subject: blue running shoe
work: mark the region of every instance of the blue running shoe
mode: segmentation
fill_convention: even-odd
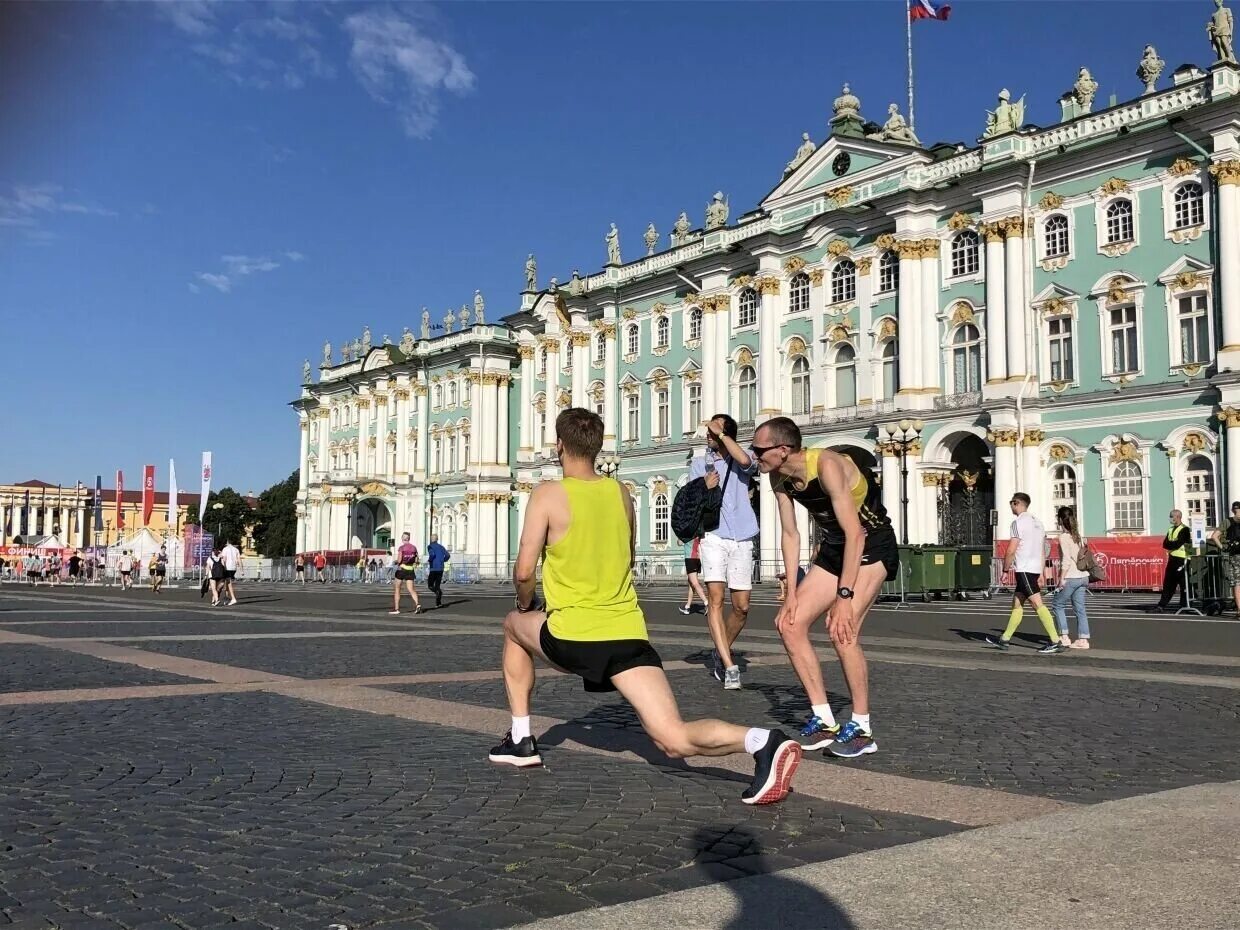
[[[844,726],[835,740],[827,747],[827,751],[838,757],[845,758],[852,758],[877,751],[877,744],[872,735],[864,730],[855,722],[850,720]]]
[[[841,732],[838,724],[828,727],[822,719],[816,715],[811,715],[799,732],[803,748],[810,751],[822,748],[833,742]]]

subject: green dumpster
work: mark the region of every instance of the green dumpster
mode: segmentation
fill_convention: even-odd
[[[923,600],[929,601],[931,594],[942,596],[954,594],[957,589],[957,549],[953,546],[926,545],[922,547]]]
[[[990,547],[980,546],[963,546],[958,549],[956,571],[957,593],[963,600],[971,593],[976,593],[986,597],[990,597],[992,551]]]
[[[898,548],[900,569],[903,576],[904,594],[906,598],[916,595],[923,595],[925,590],[924,579],[924,565],[920,547],[901,544]]]

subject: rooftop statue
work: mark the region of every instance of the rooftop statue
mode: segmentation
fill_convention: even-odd
[[[306,359],[303,364],[302,373],[302,385],[308,385],[312,383],[311,365],[308,359]]]
[[[729,206],[722,192],[717,191],[706,209],[706,230],[712,230],[726,226],[729,214]]]
[[[430,339],[430,314],[427,308],[423,306],[421,318],[421,325],[420,329],[421,339],[426,340]]]
[[[323,353],[321,367],[332,367],[332,347],[330,341],[325,341],[323,348]]]
[[[687,240],[691,229],[691,225],[686,212],[682,211],[674,225],[671,237],[673,246],[683,245]]]
[[[371,332],[368,326],[365,326],[362,336],[361,345],[362,354],[368,354],[372,347],[372,341]]]
[[[1144,51],[1143,56],[1136,70],[1136,74],[1144,85],[1143,95],[1155,93],[1155,84],[1165,68],[1165,61],[1159,57],[1153,45],[1146,45]]]
[[[537,275],[537,263],[533,253],[530,253],[525,263],[524,269],[525,277],[525,291],[532,292],[537,289],[536,283]]]
[[[875,137],[880,141],[916,145],[920,145],[920,142],[904,118],[899,112],[897,104],[893,102],[888,107],[888,119]]]
[[[609,231],[605,237],[605,241],[607,248],[608,260],[608,264],[615,265],[621,265],[621,258],[618,229],[613,221]]]
[[[352,361],[352,347],[350,341],[346,341],[342,344],[341,353],[342,363],[346,363]]]
[[[816,150],[816,146],[811,140],[808,132],[802,132],[802,143],[798,148],[793,158],[787,165],[783,174],[786,176],[792,173],[810,157]]]
[[[569,292],[572,297],[581,296],[585,290],[585,284],[579,273],[578,269],[574,269],[569,284]]]
[[[659,239],[659,235],[653,223],[650,223],[647,228],[644,234],[643,239],[647,249],[647,255],[653,255],[657,247]]]
[[[1218,62],[1235,64],[1237,60],[1234,53],[1233,40],[1233,20],[1231,11],[1223,6],[1223,0],[1215,0],[1216,9],[1207,26],[1207,31]]]
[[[466,329],[469,325],[469,318],[470,312],[467,305],[462,305],[459,315],[462,330]]]
[[[474,306],[475,322],[480,325],[485,323],[485,302],[480,291],[476,289],[474,299]]]
[[[415,341],[412,333],[408,327],[404,327],[402,337],[399,346],[401,353],[406,356],[412,355],[415,349]]]
[[[1099,86],[1086,67],[1082,67],[1078,74],[1078,78],[1072,89],[1073,96],[1082,113],[1089,113],[1093,101]]]
[[[990,138],[1018,130],[1023,123],[1025,105],[1023,96],[1014,104],[1010,102],[1011,96],[1009,91],[1005,88],[1000,93],[998,99],[998,105],[994,111],[988,111],[987,126],[982,138]]]
[[[447,312],[444,319],[444,329],[445,333],[452,333],[456,320],[456,318],[451,308]]]

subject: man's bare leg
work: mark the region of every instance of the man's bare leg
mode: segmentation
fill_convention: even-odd
[[[869,715],[868,696],[868,666],[860,642],[860,635],[862,624],[881,593],[882,586],[886,579],[886,567],[880,563],[861,566],[854,596],[854,606],[857,634],[851,643],[844,645],[835,642],[835,648],[851,697],[853,714]]]
[[[740,633],[746,625],[750,607],[750,600],[751,592],[747,590],[730,590],[731,610],[725,622],[725,629],[730,649],[737,639]]]
[[[707,620],[710,636],[724,668],[732,666],[733,662],[730,649],[732,639],[729,638],[723,612],[723,602],[726,586],[726,582],[706,582],[708,598],[707,605]]]

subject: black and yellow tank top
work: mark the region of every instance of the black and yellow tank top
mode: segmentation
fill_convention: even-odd
[[[843,543],[844,535],[835,513],[829,496],[818,479],[819,459],[823,449],[812,448],[805,450],[806,481],[804,487],[799,487],[791,480],[782,475],[773,482],[773,490],[784,493],[803,506],[822,530],[828,543]],[[850,492],[856,506],[862,527],[868,533],[891,525],[881,498],[881,489],[866,470],[857,465],[858,477]]]

